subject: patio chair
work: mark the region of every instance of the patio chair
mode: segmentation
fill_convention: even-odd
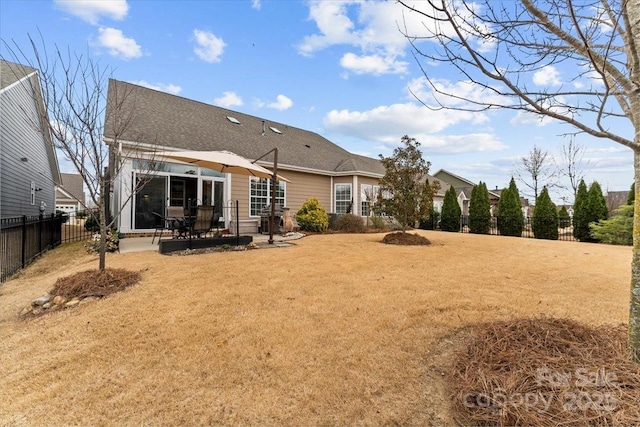
[[[206,235],[212,228],[214,214],[213,210],[214,210],[213,206],[197,206],[195,220],[193,224],[192,233],[198,237],[206,236]]]
[[[185,209],[180,206],[169,206],[166,208],[167,212],[166,218],[172,222],[172,226],[174,231],[178,233],[176,237],[180,238],[185,237],[189,227],[187,220],[185,216]]]
[[[165,217],[160,214],[156,212],[152,212],[152,214],[155,218],[155,229],[152,241],[153,244],[157,235],[158,239],[158,245],[165,230],[171,231],[172,238],[175,233],[176,229],[175,228],[175,222],[171,218]]]

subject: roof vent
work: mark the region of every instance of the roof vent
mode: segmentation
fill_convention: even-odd
[[[240,121],[234,117],[230,116],[226,116],[227,119],[231,122],[235,124],[240,124]]]
[[[305,147],[310,148],[312,147],[308,144],[305,144]]]
[[[278,129],[274,127],[269,126],[271,127],[270,128],[274,133],[278,134],[282,134],[282,132]]]

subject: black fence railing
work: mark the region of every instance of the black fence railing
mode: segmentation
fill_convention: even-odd
[[[25,267],[44,251],[55,247],[61,244],[61,227],[63,216],[52,214],[47,216],[26,216],[0,219],[0,283],[4,281],[18,270]]]
[[[61,243],[69,243],[90,240],[94,234],[98,232],[98,220],[94,211],[73,211],[69,212],[63,212],[59,214],[63,217],[61,229]]]
[[[573,229],[571,221],[560,221],[557,230],[557,240],[568,241],[575,241],[573,234]],[[524,217],[524,226],[520,237],[529,238],[536,238],[533,228],[534,221],[534,217]],[[436,230],[440,230],[440,224],[438,219],[430,219],[421,223],[421,228]],[[490,226],[487,234],[496,235],[502,235],[499,230],[496,216],[490,219]],[[458,231],[464,233],[470,233],[468,216],[460,216],[460,227]],[[517,221],[516,219],[502,219],[505,223],[506,228],[512,229]],[[539,221],[538,223],[542,228],[546,228],[550,227],[547,221]],[[549,235],[549,233],[539,233],[539,235]]]

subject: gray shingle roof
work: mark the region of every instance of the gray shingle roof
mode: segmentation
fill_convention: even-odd
[[[345,174],[358,173],[376,176],[384,176],[384,169],[379,160],[352,154],[318,134],[284,124],[226,109],[116,80],[110,80],[105,138],[115,140],[114,122],[116,99],[122,99],[125,93],[124,110],[133,109],[134,113],[130,127],[117,138],[122,141],[140,142],[153,145],[189,150],[228,150],[251,160],[258,158],[277,146],[279,168],[300,168],[330,174]],[[232,123],[227,117],[234,117],[240,124]],[[272,161],[272,155],[263,160]],[[282,133],[274,132],[271,127],[275,128]]]
[[[3,89],[24,77],[36,71],[34,68],[11,62],[2,60],[0,62],[0,89]]]
[[[61,173],[62,179],[62,183],[61,187],[68,193],[72,195],[75,199],[79,201],[83,204],[85,204],[85,195],[83,189],[83,180],[80,174]]]

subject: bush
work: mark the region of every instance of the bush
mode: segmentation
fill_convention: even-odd
[[[119,233],[115,230],[111,229],[107,234],[106,243],[105,248],[106,252],[114,252],[118,251],[119,247]],[[86,246],[90,252],[99,252],[100,248],[100,234],[95,234],[90,242]]]
[[[469,208],[469,232],[477,234],[489,234],[491,222],[491,217],[489,195],[486,184],[480,181],[478,185],[473,187]]]
[[[419,224],[419,228],[427,230],[433,230],[437,229],[440,221],[440,213],[434,209],[431,209],[428,218],[424,218],[420,219]]]
[[[578,187],[574,203],[573,228],[573,234],[574,238],[580,241],[590,241],[590,232],[589,227],[587,199],[588,199],[588,191],[585,181],[581,180]]]
[[[56,216],[60,217],[62,221],[60,222],[63,224],[67,223],[68,221],[69,216],[68,213],[60,210],[56,210],[55,212]]]
[[[558,240],[558,212],[556,206],[550,199],[547,188],[545,186],[536,201],[532,226],[534,237],[540,239]]]
[[[319,232],[324,231],[328,228],[329,220],[327,212],[320,204],[317,198],[310,198],[304,202],[301,208],[296,214],[296,220],[301,230],[308,231],[315,231]]]
[[[500,235],[521,237],[524,227],[524,219],[520,200],[519,191],[512,176],[508,189],[502,191],[500,199],[497,208],[497,227]]]
[[[562,207],[558,214],[559,226],[561,228],[565,228],[570,226],[571,224],[571,218],[566,208],[566,206],[562,206]]]
[[[351,233],[360,233],[365,231],[365,227],[362,219],[360,216],[352,214],[345,214],[339,216],[335,224],[335,229],[338,230]]]
[[[633,245],[633,229],[634,205],[623,205],[616,211],[614,216],[609,219],[591,223],[590,226],[592,237],[604,243],[619,245]]]
[[[95,215],[91,215],[89,216],[88,216],[85,222],[84,226],[87,231],[95,232],[99,232],[100,230],[100,221],[99,216]]]
[[[371,227],[377,229],[382,230],[387,228],[387,225],[383,218],[379,215],[375,215],[368,217],[367,220]]]
[[[455,188],[452,185],[445,194],[441,215],[441,228],[443,231],[458,232],[460,231],[460,224],[461,210],[457,200]]]

